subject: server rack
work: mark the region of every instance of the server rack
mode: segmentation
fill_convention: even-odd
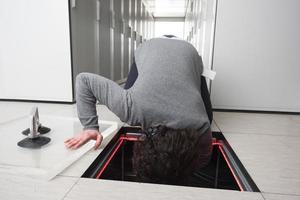
[[[135,48],[136,48],[140,45],[141,41],[141,20],[142,12],[141,14],[142,10],[142,4],[141,0],[137,0],[137,4],[136,8],[137,6],[136,21],[136,34],[137,32],[136,37],[136,42],[135,46],[136,44]]]
[[[117,0],[113,0],[113,15],[112,15],[114,23],[113,31],[114,33],[114,56],[113,75],[113,80],[118,81],[119,81],[122,79],[121,74],[122,76],[122,72],[121,72],[123,67],[122,64],[122,60],[123,54],[121,46],[122,46],[121,29],[122,22],[121,15],[121,2],[123,1]]]
[[[148,11],[146,11],[145,24],[145,39],[148,40],[150,35],[150,27],[149,29],[150,23],[150,15]]]
[[[122,16],[123,22],[122,20],[123,27],[122,25],[123,43],[123,71],[122,78],[124,79],[127,75],[128,74],[130,65],[131,65],[130,60],[130,46],[131,40],[130,36],[131,36],[129,24],[130,3],[130,0],[123,0],[122,12]]]
[[[137,5],[137,0],[131,0],[131,17],[130,15],[131,19],[130,21],[131,25],[131,61],[133,62],[134,57],[134,53],[136,45],[136,35],[137,37],[136,28],[136,21]]]
[[[141,14],[141,33],[140,33],[142,37],[141,40],[142,42],[145,41],[145,32],[146,16],[146,8],[143,2],[142,1],[142,5],[141,9],[142,7]]]
[[[110,50],[110,71],[111,77],[109,77],[113,80],[115,80],[114,73],[114,63],[115,65],[114,58],[115,49],[114,42],[114,36],[115,20],[114,5],[114,1],[112,0],[108,0],[110,3],[110,8],[109,6],[110,14],[108,15],[110,18]]]
[[[93,73],[99,74],[100,71],[99,66],[99,45],[96,41],[98,40],[98,21],[94,19],[96,15],[98,7],[97,6],[97,0],[90,1],[86,2],[83,0],[77,0],[76,5],[71,9],[72,45],[73,57],[72,55],[74,75],[85,71]]]
[[[99,46],[99,52],[100,62],[99,60],[100,66],[100,70],[99,74],[105,77],[110,79],[111,77],[111,72],[110,68],[111,64],[110,56],[111,58],[111,53],[110,36],[111,38],[110,31],[110,13],[110,1],[108,0],[98,0],[99,14],[99,42],[98,40]]]

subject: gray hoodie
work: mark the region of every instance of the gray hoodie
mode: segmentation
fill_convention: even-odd
[[[76,98],[79,118],[85,129],[98,129],[98,119],[95,106],[97,99],[100,103],[105,105],[123,121],[131,125],[139,125],[145,128],[152,126],[163,125],[176,129],[190,128],[197,129],[202,133],[206,132],[210,126],[201,95],[201,75],[203,68],[202,61],[195,48],[190,44],[182,40],[163,38],[156,38],[148,41],[139,46],[135,53],[135,59],[139,76],[133,85],[129,90],[125,90],[114,82],[98,75],[86,73],[82,73],[77,76],[76,85]]]

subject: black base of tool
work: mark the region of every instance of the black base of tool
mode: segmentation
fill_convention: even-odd
[[[51,140],[50,138],[42,136],[40,136],[36,138],[26,138],[22,140],[19,143],[18,141],[18,146],[25,148],[36,149],[37,149],[49,143]]]

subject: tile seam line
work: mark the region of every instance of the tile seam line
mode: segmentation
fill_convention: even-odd
[[[68,188],[68,190],[61,199],[62,200],[64,200],[67,196],[72,190],[75,186],[75,184],[76,186],[80,179],[79,177],[71,187],[69,190]]]
[[[262,192],[260,192],[260,194],[263,200],[267,200],[265,196],[264,196]]]
[[[267,192],[261,192],[262,195],[267,194],[279,195],[288,196],[300,197],[300,194],[294,194],[288,193],[290,194],[286,193],[281,193]]]

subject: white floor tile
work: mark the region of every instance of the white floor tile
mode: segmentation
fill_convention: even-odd
[[[230,200],[234,199],[253,200],[263,200],[261,193],[240,192],[238,191],[220,190],[208,189],[189,187],[169,186],[165,185],[149,184],[137,183],[129,182],[111,181],[105,180],[85,179],[81,179],[72,189],[68,194],[65,199],[70,200],[78,200],[87,199],[92,200],[107,199],[112,200],[116,199],[129,200],[145,200],[143,199],[151,200],[168,199],[177,200],[188,199],[211,200],[215,199]]]
[[[90,150],[93,148],[95,141],[90,141],[75,150],[67,149],[64,144],[64,141],[68,138],[72,137],[82,130],[82,127],[79,121],[76,117],[66,117],[41,115],[39,119],[44,119],[46,126],[50,127],[51,131],[44,136],[52,140],[48,144],[38,149],[28,149],[19,147],[17,143],[27,137],[20,133],[29,126],[29,121],[26,116],[22,119],[0,125],[0,131],[2,139],[0,142],[0,165],[10,166],[6,170],[13,172],[24,174],[37,176],[48,180],[52,178],[83,156]],[[117,129],[117,123],[111,122],[99,121],[100,129],[104,138],[116,133]],[[9,152],[10,156],[7,156],[7,152]],[[21,167],[24,168],[22,171]]]
[[[57,177],[50,181],[43,181],[30,178],[23,177],[11,174],[0,173],[0,199],[3,200],[61,200],[78,180],[77,178],[63,177]]]
[[[216,123],[222,132],[235,133],[267,134],[276,135],[281,135],[300,136],[300,115],[293,115],[271,114],[266,114],[244,113],[220,112],[214,112],[214,119]]]
[[[71,165],[63,171],[63,172],[59,175],[64,176],[81,177],[83,174],[93,162],[102,151],[105,147],[110,141],[114,136],[116,134],[111,134],[103,140],[101,145],[100,146],[97,150],[92,149],[85,155]]]
[[[276,194],[264,193],[262,194],[265,200],[300,200],[300,196],[294,195],[286,195]]]
[[[224,134],[226,138],[243,164],[254,180],[254,181],[262,192],[300,195],[300,160],[299,158],[300,150],[299,146],[300,142],[300,137],[275,136],[269,135],[241,134]]]

